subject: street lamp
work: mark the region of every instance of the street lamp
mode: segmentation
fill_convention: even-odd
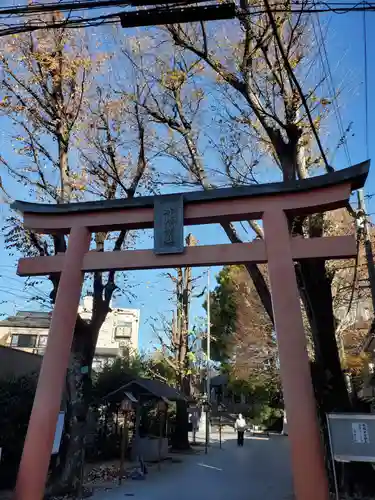
[[[210,436],[209,435],[209,419],[210,401],[211,383],[210,376],[211,378],[210,369],[210,360],[211,356],[210,352],[211,344],[211,337],[210,333],[211,327],[211,321],[210,298],[210,268],[208,268],[207,273],[207,360],[206,381],[207,401],[205,404],[207,409],[203,410],[206,412],[206,427],[205,452],[207,455],[208,449]]]
[[[207,360],[207,371],[206,378],[207,376],[206,385],[207,397],[207,401],[210,402],[211,383],[210,376],[210,370],[211,352],[210,354],[211,348],[211,337],[210,333],[211,327],[211,322],[210,299],[210,269],[208,269],[207,274],[207,354],[206,352]]]

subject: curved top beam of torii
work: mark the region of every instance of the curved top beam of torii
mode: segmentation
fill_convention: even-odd
[[[12,208],[24,214],[24,228],[46,234],[63,233],[68,234],[73,227],[87,227],[91,232],[100,231],[110,231],[124,229],[142,229],[155,227],[155,209],[157,204],[176,199],[183,203],[183,223],[187,225],[208,224],[262,218],[264,212],[276,206],[289,213],[308,214],[331,210],[342,207],[348,199],[351,191],[363,187],[368,174],[370,161],[368,160],[357,165],[328,174],[299,181],[270,183],[266,184],[188,192],[168,195],[137,197],[130,199],[109,200],[63,204],[42,204],[17,201],[12,204]]]
[[[185,203],[189,203],[213,201],[252,197],[256,197],[303,192],[345,183],[351,183],[353,191],[364,186],[369,171],[370,161],[368,160],[356,165],[327,174],[308,178],[300,181],[278,182],[254,185],[241,186],[232,188],[222,188],[203,191],[182,192]],[[155,196],[141,196],[129,199],[125,198],[120,199],[62,204],[47,204],[33,203],[17,200],[10,206],[22,213],[45,214],[65,214],[95,212],[101,212],[107,210],[138,208],[153,208]]]

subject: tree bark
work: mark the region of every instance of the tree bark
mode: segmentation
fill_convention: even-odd
[[[188,435],[189,426],[188,417],[188,413],[187,408],[188,406],[186,401],[177,401],[176,406],[176,415],[175,428],[172,437],[172,448],[176,450],[186,450],[190,449],[190,445]]]
[[[177,290],[177,310],[178,348],[176,354],[176,362],[179,371],[178,381],[179,389],[186,397],[190,397],[190,377],[187,372],[188,368],[188,354],[189,350],[188,341],[188,330],[189,326],[188,321],[191,287],[190,268],[186,268],[184,274],[182,269],[178,269]],[[190,448],[188,435],[189,427],[187,405],[186,401],[176,401],[176,416],[175,429],[172,438],[172,448],[178,450],[186,450]]]
[[[315,358],[324,375],[326,388],[330,390],[330,398],[323,398],[324,412],[339,411],[348,411],[351,406],[343,372],[341,367],[335,334],[335,324],[332,306],[332,300],[331,281],[327,273],[325,266],[325,261],[316,259],[314,260],[310,260],[301,261],[298,267],[302,289],[301,294],[309,318],[315,349]]]
[[[257,264],[248,263],[244,265],[247,270],[262,303],[264,308],[272,323],[274,323],[273,317],[273,313],[271,295],[270,291],[262,273],[261,272]],[[242,239],[238,236],[234,227],[231,223],[221,223],[221,224],[231,243],[243,243]]]
[[[47,495],[64,495],[68,493],[77,493],[80,487],[81,471],[83,464],[83,452],[85,445],[85,437],[87,429],[87,419],[91,395],[91,378],[92,348],[93,338],[98,336],[92,327],[78,316],[75,329],[69,365],[66,380],[66,392],[63,396],[65,415],[64,432],[57,463],[51,474],[50,483],[47,491]]]

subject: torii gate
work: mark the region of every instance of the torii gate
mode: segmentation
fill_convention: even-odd
[[[346,205],[353,190],[363,187],[370,167],[368,161],[331,174],[295,182],[194,192],[173,195],[58,205],[35,204],[17,201],[12,206],[24,214],[24,228],[45,234],[70,234],[66,254],[45,257],[21,258],[17,270],[20,276],[37,276],[61,273],[60,281],[51,323],[47,346],[43,361],[19,470],[15,492],[15,500],[41,500],[43,496],[80,298],[84,273],[96,271],[149,269],[171,267],[199,266],[250,263],[268,263],[268,268],[284,398],[287,415],[296,500],[329,500],[329,492],[310,370],[294,265],[295,260],[316,258],[331,259],[346,259],[356,256],[355,235],[306,239],[290,236],[287,217],[311,214],[339,208]],[[262,219],[265,239],[246,243],[189,247],[184,248],[183,237],[184,224],[194,225],[246,220]],[[124,229],[154,228],[155,250],[132,250],[113,252],[89,252],[91,234],[97,231],[112,231]]]

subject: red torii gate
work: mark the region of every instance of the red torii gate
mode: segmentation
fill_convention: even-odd
[[[52,205],[15,202],[12,206],[24,214],[24,228],[45,234],[69,234],[67,253],[46,257],[21,258],[18,267],[18,274],[22,276],[61,274],[46,350],[43,361],[19,470],[15,494],[15,500],[42,500],[45,485],[80,298],[84,273],[93,271],[151,269],[155,268],[235,264],[252,262],[268,264],[268,268],[284,398],[287,415],[296,500],[329,500],[328,483],[312,385],[298,290],[293,261],[314,258],[333,259],[350,258],[356,255],[355,236],[346,236],[306,239],[289,236],[288,216],[305,215],[336,209],[346,205],[352,191],[364,185],[369,168],[368,162],[330,174],[297,182],[268,184],[259,186],[185,193],[181,194],[110,201]],[[190,247],[183,248],[183,224],[195,225],[245,220],[262,219],[265,239],[247,243]],[[155,227],[155,249],[108,252],[89,251],[92,232]]]

